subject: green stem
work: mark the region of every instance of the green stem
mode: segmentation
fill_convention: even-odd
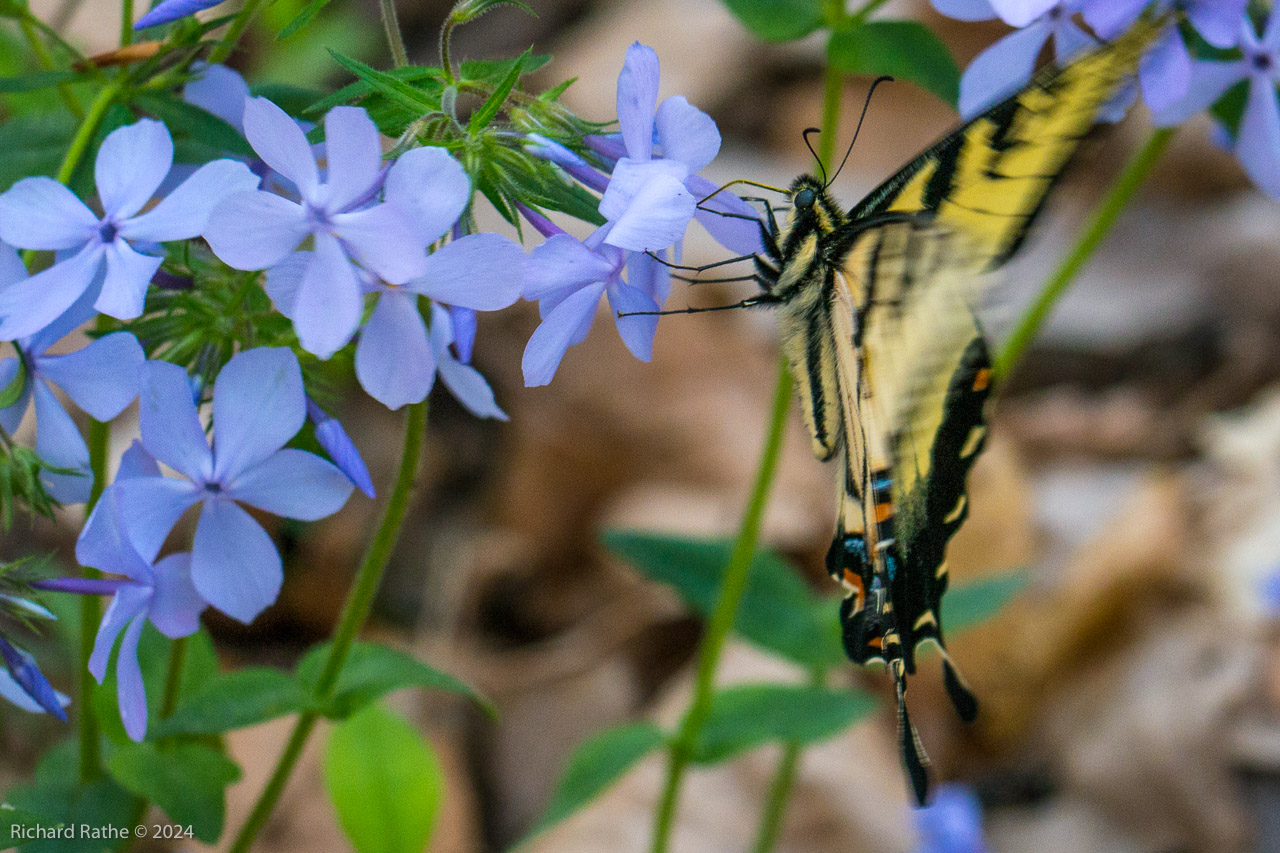
[[[787,742],[785,746],[768,793],[763,814],[752,849],[753,853],[771,853],[780,836],[788,802],[798,771],[804,746],[795,742]],[[813,686],[821,687],[825,685],[826,674],[825,668],[817,667],[812,672],[810,682]]]
[[[323,707],[331,697],[355,639],[368,617],[388,562],[392,554],[410,503],[427,425],[427,405],[425,401],[409,407],[406,420],[404,448],[396,481],[381,522],[357,572],[354,585],[348,594],[324,667],[315,687],[315,707]],[[315,711],[308,711],[301,714],[268,782],[230,849],[230,853],[246,853],[274,809],[320,715]]]
[[[1174,128],[1158,128],[1152,133],[1143,147],[1131,158],[1102,201],[1074,247],[1050,278],[1009,337],[995,360],[994,369],[997,376],[1006,377],[1017,364],[1057,302],[1112,229],[1120,215],[1146,179],[1173,136]]]
[[[668,771],[657,814],[652,848],[653,853],[666,853],[678,806],[679,788],[701,731],[709,715],[714,697],[714,685],[716,670],[746,587],[751,563],[755,555],[764,513],[778,464],[792,392],[792,379],[784,357],[779,360],[777,381],[764,448],[761,453],[757,475],[725,573],[724,580],[700,647],[698,667],[692,703],[669,750]]]
[[[79,771],[82,782],[89,783],[100,777],[102,771],[100,737],[93,699],[96,682],[89,670],[89,660],[92,654],[102,613],[100,598],[95,595],[80,596],[80,651],[78,711]],[[95,507],[105,487],[107,458],[109,446],[109,427],[107,423],[92,420],[90,424],[88,443],[90,467],[93,480],[86,508],[86,516]],[[102,576],[99,571],[85,567],[83,577],[98,578]]]
[[[244,32],[263,3],[263,0],[245,0],[244,5],[230,25],[224,37],[211,53],[208,60],[210,64],[218,64],[224,62],[236,47]]]
[[[134,0],[122,0],[122,12],[120,42],[120,46],[125,47],[133,43]]]
[[[395,67],[403,67],[409,64],[407,52],[398,20],[395,0],[380,0],[381,16],[387,40]]]
[[[161,719],[169,718],[176,711],[180,697],[182,679],[188,644],[188,637],[184,637],[174,640],[171,649],[161,709]]]
[[[94,137],[107,111],[114,101],[120,90],[119,80],[108,83],[100,90],[82,120],[72,140],[55,176],[56,181],[65,184],[70,181]]]

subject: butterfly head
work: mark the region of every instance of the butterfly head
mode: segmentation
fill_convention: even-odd
[[[795,180],[790,188],[789,193],[792,209],[789,219],[789,233],[799,235],[812,233],[827,234],[836,229],[845,220],[845,214],[832,198],[821,180],[813,175],[803,175]]]

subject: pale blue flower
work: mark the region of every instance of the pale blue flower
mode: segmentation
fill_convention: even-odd
[[[48,355],[48,349],[94,316],[92,288],[62,315],[39,332],[18,341],[26,383],[17,403],[0,410],[0,426],[13,435],[33,400],[36,418],[36,452],[49,466],[73,470],[75,474],[42,473],[42,481],[51,496],[65,505],[87,501],[93,482],[87,446],[73,420],[54,393],[53,387],[60,387],[77,406],[101,422],[112,420],[138,396],[142,366],[146,358],[134,335],[121,331],[98,338],[79,350],[59,355]],[[16,358],[0,360],[0,388],[8,387],[18,376],[20,361]]]
[[[117,484],[132,540],[144,560],[153,560],[178,518],[191,506],[201,505],[191,556],[191,576],[200,595],[215,608],[247,624],[276,599],[282,580],[281,560],[267,532],[240,506],[241,502],[273,514],[309,521],[327,517],[342,507],[352,491],[352,484],[337,467],[313,454],[284,446],[304,424],[306,409],[301,373],[295,356],[287,349],[259,348],[237,354],[221,370],[213,390],[213,449],[206,440],[185,370],[175,365],[151,361],[144,367],[140,411],[141,440],[148,453],[181,474],[184,479],[152,476],[133,477]]]
[[[938,787],[930,804],[914,811],[915,823],[920,836],[913,853],[985,853],[988,849],[983,836],[981,803],[970,786],[958,784],[943,784]]]
[[[360,453],[340,422],[325,412],[315,401],[308,397],[307,402],[308,418],[312,421],[317,441],[347,478],[370,499],[377,496],[368,470]]]
[[[220,4],[223,0],[164,0],[153,8],[134,25],[134,29],[138,30],[169,23]]]
[[[45,712],[64,722],[68,720],[64,707],[69,704],[69,699],[54,689],[40,670],[32,656],[0,636],[0,660],[5,665],[0,671],[0,696],[21,709],[34,713]]]
[[[139,251],[156,243],[188,239],[201,233],[214,206],[229,194],[256,187],[259,181],[244,164],[222,159],[204,165],[158,204],[140,214],[168,173],[173,163],[173,143],[166,127],[147,118],[110,133],[100,147],[95,166],[96,183],[104,214],[97,216],[65,186],[45,176],[21,179],[0,197],[0,239],[18,248],[60,251],[68,256],[48,269],[0,290],[0,340],[14,340],[32,335],[55,320],[93,286],[100,273],[106,272],[93,306],[99,311],[122,320],[140,316],[148,283],[164,258]]]

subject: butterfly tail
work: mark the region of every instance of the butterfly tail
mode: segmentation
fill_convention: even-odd
[[[944,648],[943,653],[943,667],[944,683],[948,694],[959,717],[966,723],[973,722],[978,714],[978,702]]]
[[[892,665],[896,687],[899,743],[901,757],[909,779],[917,804],[922,807],[927,803],[929,792],[929,777],[928,773],[929,761],[917,732],[909,717],[905,698],[906,680],[902,659],[896,659]]]

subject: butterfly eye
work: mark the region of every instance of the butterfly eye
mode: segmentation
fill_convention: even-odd
[[[794,205],[799,208],[807,209],[813,206],[816,197],[814,191],[810,189],[805,189],[797,193],[794,199]]]

